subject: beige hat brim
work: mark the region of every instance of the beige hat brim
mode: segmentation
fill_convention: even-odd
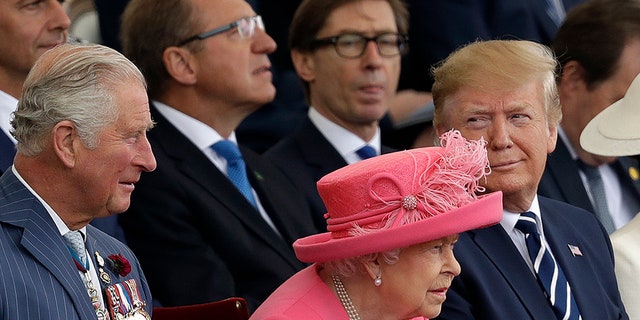
[[[580,143],[583,149],[591,153],[607,156],[627,156],[640,154],[640,74],[634,80],[627,91],[625,97],[614,103],[605,109],[590,121],[581,134],[580,139]]]

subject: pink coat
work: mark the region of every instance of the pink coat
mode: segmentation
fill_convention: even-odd
[[[286,281],[269,296],[251,316],[249,320],[297,320],[301,319],[310,320],[349,320],[348,316],[342,305],[338,299],[333,293],[330,287],[323,282],[316,271],[317,265],[313,264],[297,273]],[[413,320],[426,320],[420,317]]]

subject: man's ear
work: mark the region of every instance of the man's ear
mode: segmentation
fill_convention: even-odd
[[[60,122],[54,126],[51,133],[51,137],[53,141],[53,145],[54,151],[58,158],[66,167],[71,168],[75,166],[78,153],[78,146],[83,143],[79,138],[75,124],[72,121],[66,120]]]
[[[315,65],[312,53],[304,53],[297,50],[291,50],[291,58],[297,73],[301,79],[307,82],[313,82],[315,79]]]
[[[187,85],[192,85],[196,83],[197,79],[197,65],[193,55],[189,50],[179,47],[172,46],[165,49],[163,53],[163,63],[169,75],[178,82]]]
[[[583,67],[579,62],[573,60],[567,62],[563,67],[561,78],[559,85],[559,90],[566,94],[571,93],[582,87],[586,85],[585,76],[585,71]]]

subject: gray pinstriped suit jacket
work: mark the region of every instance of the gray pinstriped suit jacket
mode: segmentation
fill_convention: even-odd
[[[11,171],[7,170],[0,178],[0,319],[11,320],[56,319],[89,319],[96,320],[96,316],[86,290],[63,239],[50,216],[42,205]],[[125,278],[115,274],[108,268],[104,268],[110,275],[112,280],[111,284],[133,278],[137,279],[140,295],[147,304],[146,309],[151,315],[152,301],[148,285],[137,260],[129,248],[91,225],[88,224],[86,245],[89,252],[98,251],[105,260],[108,255],[120,253],[131,262],[132,270]]]

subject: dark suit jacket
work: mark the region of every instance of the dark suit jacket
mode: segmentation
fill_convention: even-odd
[[[305,118],[293,135],[285,138],[267,151],[264,155],[283,171],[296,185],[299,193],[303,193],[311,209],[315,225],[319,230],[326,231],[326,221],[324,217],[326,210],[325,206],[317,191],[316,182],[325,175],[348,164],[341,155],[313,124],[309,118]],[[382,145],[381,153],[388,153],[395,150]]]
[[[0,179],[0,319],[10,320],[53,319],[97,319],[83,282],[79,275],[65,242],[47,211],[9,169]],[[152,300],[148,285],[137,260],[129,248],[92,226],[88,224],[86,245],[95,266],[98,266],[93,253],[97,251],[106,260],[109,255],[121,253],[131,264],[133,270],[125,277],[118,276],[107,266],[103,270],[109,274],[113,284],[133,278],[137,279],[139,292],[143,300],[147,302],[145,309],[151,315]],[[104,298],[105,284],[100,282]]]
[[[491,227],[462,233],[456,245],[455,254],[462,268],[461,275],[455,278],[443,306],[442,312],[437,319],[522,319],[556,319],[550,305],[536,279],[510,238],[500,224]],[[608,235],[593,215],[579,208],[547,198],[539,197],[539,201],[546,238],[556,259],[566,276],[583,319],[628,319],[619,294],[614,272],[614,258]],[[569,249],[568,244],[576,246],[581,250],[583,256],[574,256]]]
[[[131,208],[119,217],[129,245],[138,256],[149,280],[154,297],[164,306],[189,305],[238,296],[247,299],[250,309],[254,309],[280,284],[304,266],[295,256],[291,244],[298,238],[316,233],[307,208],[290,183],[277,169],[248,149],[240,147],[247,166],[249,179],[261,202],[282,235],[276,234],[222,172],[192,143],[152,106],[152,117],[157,125],[148,135],[158,166],[154,172],[143,174],[132,195]]]
[[[579,168],[576,162],[572,158],[563,140],[559,139],[555,151],[548,156],[546,167],[538,188],[538,194],[577,206],[591,212],[595,212],[590,200],[588,194],[583,184],[579,174]],[[636,204],[640,204],[640,180],[635,180],[630,177],[629,173],[629,168],[636,168],[638,171],[638,162],[634,159],[630,157],[621,157],[611,165],[621,181],[622,187],[635,199]]]
[[[13,161],[16,151],[13,142],[4,132],[0,130],[0,175],[5,171],[12,165]]]

